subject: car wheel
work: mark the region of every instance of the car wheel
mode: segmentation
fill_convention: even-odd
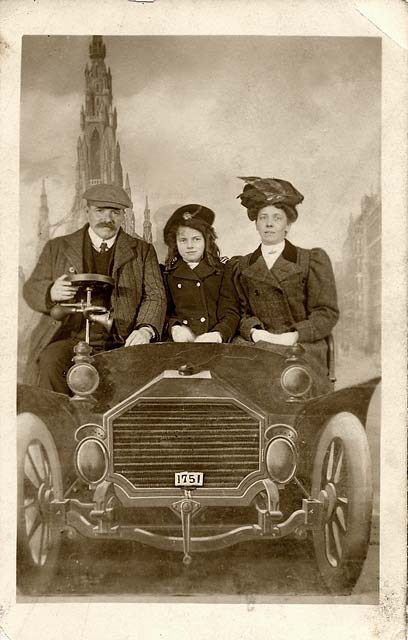
[[[330,591],[340,593],[350,593],[360,575],[368,549],[371,525],[372,503],[372,483],[370,453],[366,433],[363,426],[357,417],[352,414],[344,412],[333,416],[324,427],[317,445],[312,474],[312,497],[322,500],[324,504],[324,521],[321,529],[313,531],[314,552],[321,575]]]
[[[17,499],[18,516],[17,521],[17,587],[23,592],[41,591],[45,589],[54,572],[58,556],[61,539],[61,531],[51,526],[50,503],[54,498],[59,500],[63,499],[63,485],[59,457],[52,437],[45,425],[37,416],[27,413],[19,415],[17,421],[17,479],[18,484]]]

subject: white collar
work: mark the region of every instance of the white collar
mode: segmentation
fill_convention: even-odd
[[[91,240],[91,242],[94,248],[99,252],[100,252],[100,247],[103,242],[105,242],[109,250],[113,245],[117,237],[118,233],[114,236],[110,238],[105,240],[99,236],[94,232],[90,226],[88,228],[88,233]]]
[[[284,240],[281,242],[276,244],[270,245],[261,244],[261,251],[263,256],[268,255],[273,255],[275,259],[283,252],[285,246],[285,242]]]
[[[192,270],[196,268],[200,263],[201,262],[189,262],[185,261],[186,263]]]

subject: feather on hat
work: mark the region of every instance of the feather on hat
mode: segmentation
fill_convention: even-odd
[[[262,178],[250,176],[252,177],[238,177],[246,183],[242,193],[236,197],[241,199],[241,204],[247,209],[249,218],[255,220],[259,210],[266,206],[279,204],[289,206],[293,211],[295,220],[297,217],[297,212],[295,207],[303,201],[304,197],[290,182],[281,179],[273,178]]]

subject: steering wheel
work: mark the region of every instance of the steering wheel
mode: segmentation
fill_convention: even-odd
[[[67,279],[78,288],[72,302],[62,303],[58,303],[51,308],[50,315],[57,320],[62,320],[68,315],[74,313],[82,313],[88,321],[90,316],[107,314],[110,306],[110,297],[114,284],[113,278],[105,275],[88,273],[77,274],[69,275]],[[103,304],[94,304],[95,298],[102,303]]]

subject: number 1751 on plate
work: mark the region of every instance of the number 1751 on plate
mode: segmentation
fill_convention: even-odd
[[[201,472],[175,472],[175,486],[199,487],[203,487],[203,478],[204,474]]]

